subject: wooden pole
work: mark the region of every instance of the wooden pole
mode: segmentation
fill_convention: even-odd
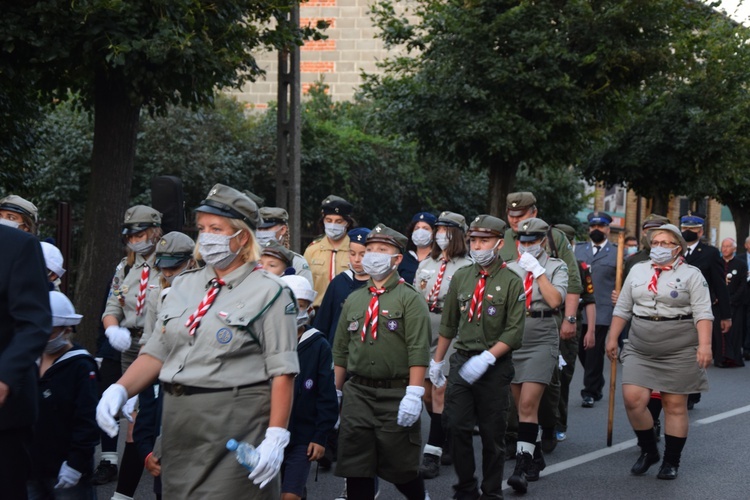
[[[610,374],[609,406],[607,432],[607,446],[611,448],[612,442],[615,400],[616,385],[617,365],[616,360],[611,361]],[[616,275],[615,290],[619,293],[621,289],[623,278],[623,265],[624,249],[625,229],[618,234],[617,266],[616,269]]]

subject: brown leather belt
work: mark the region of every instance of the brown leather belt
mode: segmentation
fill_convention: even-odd
[[[221,392],[232,391],[236,389],[243,389],[267,383],[266,381],[241,386],[220,388],[209,388],[183,385],[176,383],[161,383],[165,391],[174,396],[186,396],[198,394],[204,394]]]
[[[406,379],[371,379],[363,377],[357,375],[353,375],[350,380],[352,382],[356,384],[374,388],[382,388],[386,389],[403,388],[407,387],[410,382]]]
[[[688,320],[693,318],[693,314],[688,314],[684,315],[680,315],[673,317],[648,316],[633,315],[637,318],[655,322],[660,321],[669,321]]]

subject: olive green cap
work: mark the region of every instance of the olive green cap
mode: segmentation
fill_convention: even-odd
[[[264,204],[265,199],[249,190],[243,190],[242,192],[246,195],[254,202],[255,202],[258,207],[262,207]]]
[[[262,207],[258,210],[263,221],[259,224],[258,229],[266,229],[281,224],[287,224],[289,217],[287,211],[279,207]]]
[[[666,224],[671,224],[671,221],[667,217],[657,214],[652,213],[647,216],[644,220],[642,224],[642,230],[651,229]]]
[[[473,219],[469,228],[468,235],[471,237],[495,237],[504,238],[504,234],[507,226],[504,221],[496,217],[485,214],[477,216]]]
[[[163,236],[156,245],[155,256],[155,263],[156,267],[165,268],[170,268],[177,267],[192,257],[195,243],[190,237],[183,233],[177,231],[173,231]]]
[[[508,214],[515,217],[523,215],[528,209],[536,204],[536,199],[532,192],[515,192],[507,195],[506,202],[506,209]]]
[[[267,255],[278,259],[286,263],[288,268],[293,265],[294,253],[275,240],[269,240],[262,248],[261,255]]]
[[[208,194],[207,198],[201,202],[199,207],[194,210],[198,212],[208,213],[234,219],[239,219],[246,223],[251,229],[255,230],[262,221],[259,212],[257,204],[253,201],[245,194],[233,188],[220,184],[215,184]]]
[[[352,213],[353,207],[347,200],[335,195],[330,195],[324,199],[321,204],[321,210],[324,215],[335,215],[348,216]]]
[[[571,241],[576,238],[576,233],[575,229],[571,226],[566,224],[557,224],[553,226],[553,227],[563,232],[568,240]]]
[[[153,208],[143,205],[136,205],[128,209],[125,213],[122,229],[122,235],[128,235],[135,234],[151,227],[161,227],[162,214]]]
[[[402,252],[404,252],[407,245],[408,239],[402,234],[390,228],[383,224],[377,224],[367,236],[366,245],[375,242],[385,243],[393,246],[397,248]]]
[[[8,195],[0,200],[0,209],[15,212],[28,217],[35,223],[38,221],[38,209],[33,203],[17,195]]]
[[[439,214],[435,226],[457,227],[466,232],[467,228],[467,224],[464,216],[460,214],[448,211],[444,211]]]
[[[517,232],[519,241],[524,242],[528,242],[535,241],[544,237],[549,229],[549,225],[541,219],[537,218],[530,218],[520,222],[518,226],[518,230]]]

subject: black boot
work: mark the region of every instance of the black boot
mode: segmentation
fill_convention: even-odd
[[[517,492],[522,493],[526,493],[528,486],[528,481],[526,475],[532,460],[532,455],[527,452],[519,452],[516,456],[516,463],[514,471],[508,480],[508,484]]]
[[[631,469],[631,474],[638,475],[644,474],[648,470],[650,466],[659,461],[661,457],[656,446],[656,440],[654,430],[653,428],[647,430],[635,431],[635,433],[638,438],[638,444],[641,449],[641,453],[638,459]]]
[[[526,477],[527,481],[532,482],[539,480],[540,471],[544,470],[546,466],[546,462],[544,458],[543,452],[539,442],[537,442],[536,445],[532,460],[526,473]]]
[[[669,480],[676,479],[681,458],[681,453],[686,442],[686,438],[681,438],[665,434],[665,447],[664,460],[658,473],[657,477],[660,479],[664,479]]]

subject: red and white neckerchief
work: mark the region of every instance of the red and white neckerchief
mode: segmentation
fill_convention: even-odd
[[[336,262],[337,250],[332,248],[331,253],[329,271],[329,281],[331,281],[335,278],[336,274]]]
[[[150,274],[150,268],[148,264],[144,264],[141,274],[139,285],[139,291],[136,299],[136,303],[135,312],[136,316],[141,316],[143,312],[145,305],[145,301],[146,291],[148,287],[148,283]]]
[[[666,271],[674,269],[672,265],[666,266],[659,266],[653,265],[654,270],[654,274],[651,279],[648,286],[648,290],[655,294],[657,293],[657,287],[658,279],[662,271]]]
[[[442,258],[442,263],[437,276],[436,281],[433,286],[428,297],[427,301],[431,312],[437,307],[438,301],[438,296],[440,291],[443,278],[446,268],[448,261]]]
[[[377,339],[379,308],[379,296],[386,292],[386,288],[377,288],[373,286],[368,288],[372,296],[367,310],[363,326],[361,332],[361,341],[364,342],[366,337],[366,332],[369,324],[371,335],[373,340]],[[397,282],[400,284],[406,281],[402,278]]]
[[[210,308],[221,288],[226,284],[222,279],[215,278],[210,281],[208,290],[195,311],[188,319],[184,326],[189,327],[189,335],[193,336],[202,319]]]
[[[524,281],[524,289],[525,293],[526,309],[529,310],[531,306],[533,290],[533,275],[531,272],[527,272]]]
[[[468,313],[468,321],[470,322],[474,319],[475,315],[478,322],[481,319],[482,313],[482,304],[484,297],[486,282],[486,278],[490,275],[483,270],[480,273],[480,277],[477,283],[473,294]]]

